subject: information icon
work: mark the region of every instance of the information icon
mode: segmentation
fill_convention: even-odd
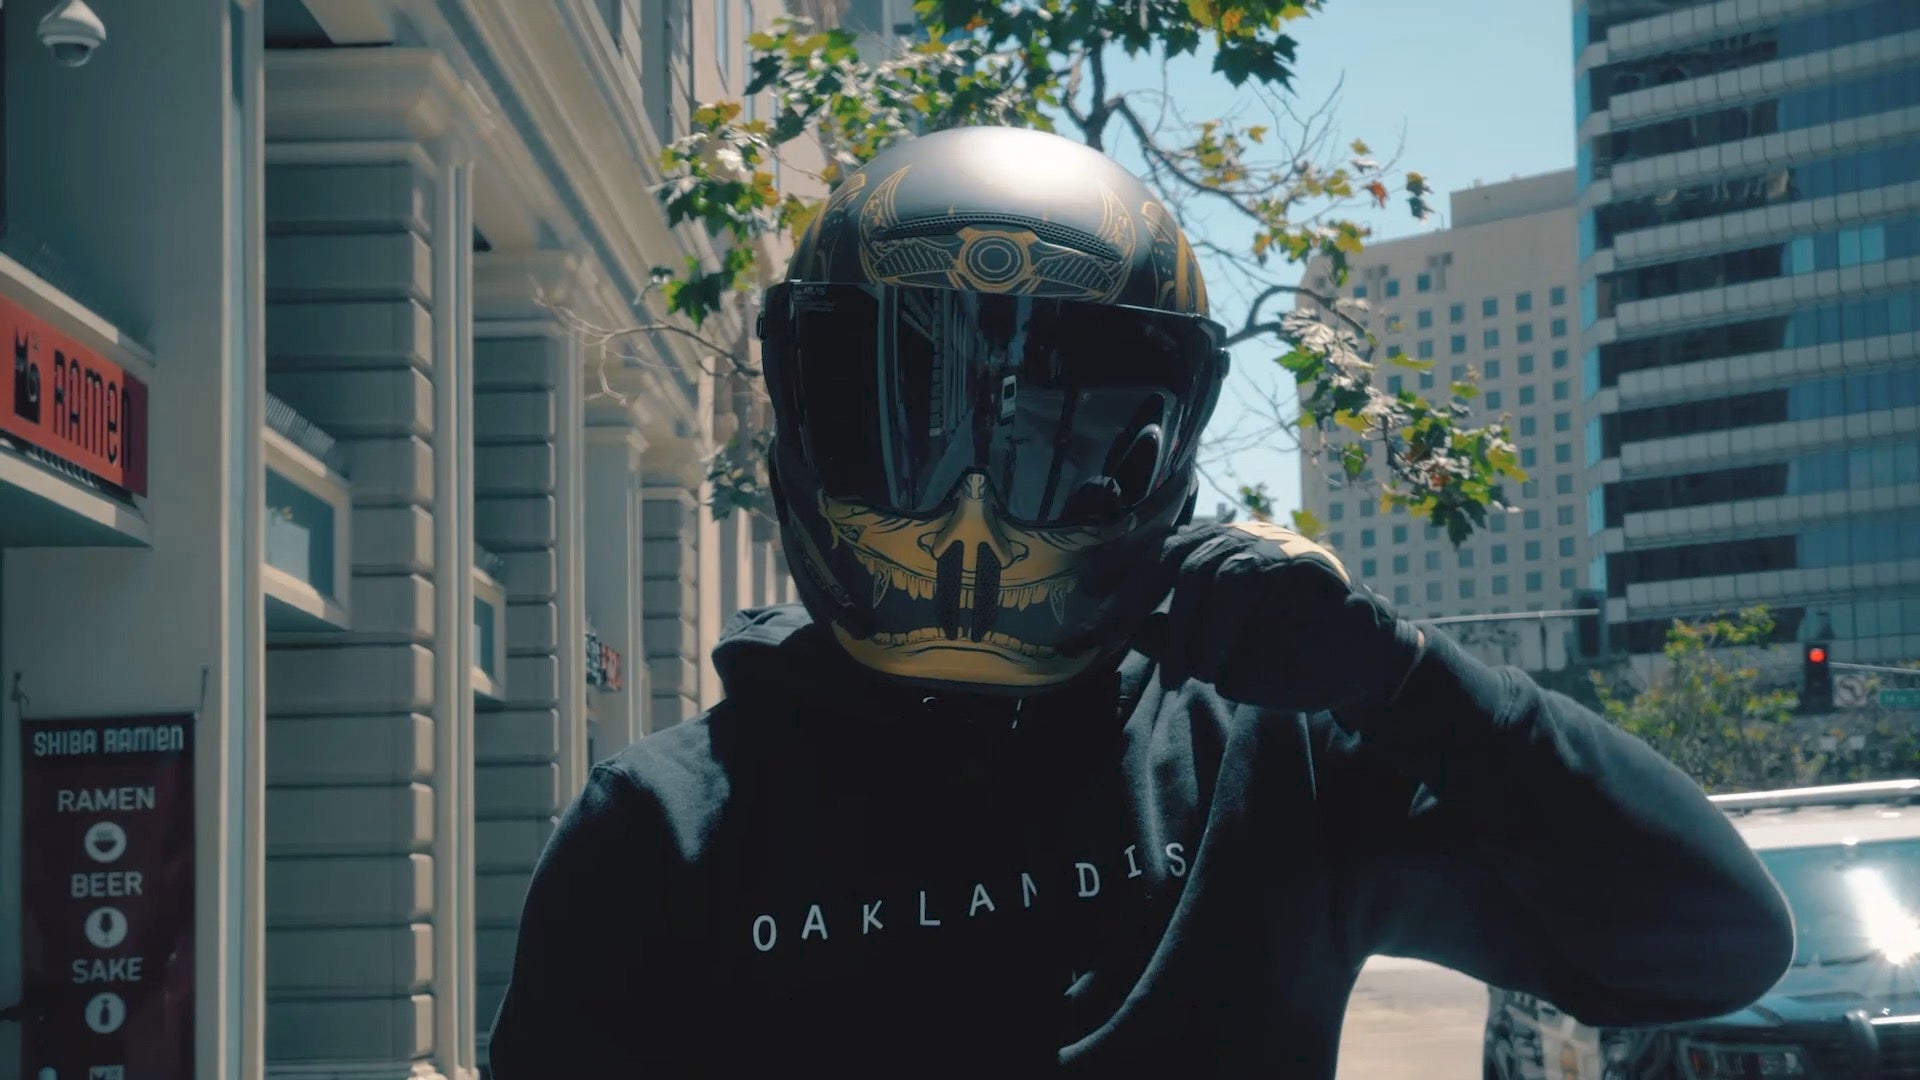
[[[126,1020],[126,1007],[124,1001],[118,994],[111,992],[101,992],[90,999],[85,1008],[85,1022],[94,1033],[104,1035],[117,1031]]]
[[[111,863],[119,859],[126,849],[127,837],[121,826],[111,821],[100,821],[91,826],[85,835],[83,845],[89,857],[99,863]]]
[[[128,927],[127,920],[120,910],[111,906],[103,906],[93,910],[87,918],[85,925],[86,936],[93,946],[100,949],[110,949],[119,945],[126,938]]]

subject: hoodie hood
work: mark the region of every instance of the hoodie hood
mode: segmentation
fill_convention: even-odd
[[[806,610],[797,603],[742,610],[735,613],[724,622],[719,641],[712,654],[713,662],[727,697],[742,696],[759,687],[754,685],[772,675],[790,683],[796,657],[785,656],[803,648],[811,650],[819,644],[808,639],[819,637]]]

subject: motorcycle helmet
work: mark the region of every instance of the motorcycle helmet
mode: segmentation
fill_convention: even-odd
[[[1193,514],[1196,448],[1227,370],[1223,328],[1210,319],[1198,261],[1170,212],[1139,180],[1102,153],[1062,136],[1021,128],[950,128],[893,145],[844,179],[800,239],[784,280],[766,291],[761,312],[762,359],[775,420],[770,476],[784,549],[802,602],[854,660],[884,677],[931,689],[1019,693],[1064,683],[1119,649],[1158,597],[1128,595],[1125,568],[1149,569],[1166,537]]]

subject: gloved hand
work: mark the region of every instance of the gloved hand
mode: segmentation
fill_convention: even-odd
[[[1210,683],[1231,700],[1278,710],[1358,712],[1389,704],[1401,688],[1425,647],[1421,632],[1370,590],[1355,586],[1336,556],[1307,538],[1269,522],[1193,525],[1177,531],[1164,547],[1160,570],[1171,579],[1172,598],[1167,616],[1150,618],[1141,631],[1140,648],[1160,662],[1166,679],[1187,678]]]

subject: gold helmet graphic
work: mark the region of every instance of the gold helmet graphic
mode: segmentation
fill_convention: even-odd
[[[772,479],[786,550],[803,601],[856,661],[884,675],[931,687],[1017,691],[1063,683],[1123,643],[1145,608],[1116,585],[1192,513],[1195,450],[1227,369],[1222,329],[1207,317],[1206,291],[1193,253],[1165,206],[1118,163],[1068,138],[1022,129],[961,127],[890,147],[842,183],[800,241],[785,281],[766,292],[762,322],[763,354],[776,420]]]

